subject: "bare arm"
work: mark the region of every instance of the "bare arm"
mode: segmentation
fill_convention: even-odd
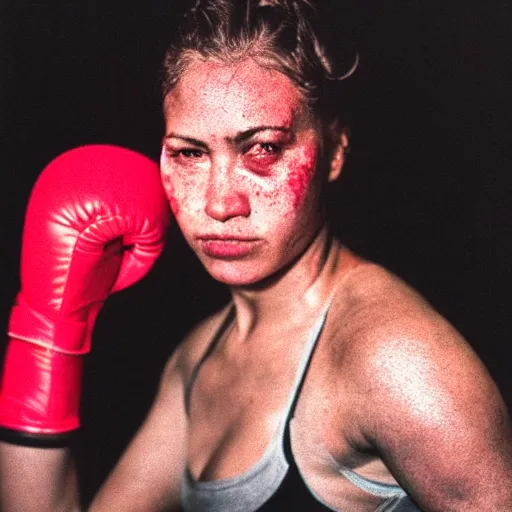
[[[367,403],[382,404],[367,412],[365,427],[366,436],[377,449],[395,477],[422,509],[428,512],[504,512],[512,510],[512,432],[508,413],[499,392],[484,366],[469,347],[452,328],[441,322],[418,325],[413,322],[408,325],[388,326],[377,334],[382,339],[374,344],[375,349],[366,362],[367,392],[371,399]]]
[[[167,365],[162,377],[157,397],[147,418],[125,453],[94,500],[90,510],[96,512],[105,511],[114,512],[174,510],[179,507],[179,483],[185,460],[186,427],[183,403],[182,378],[176,364],[177,352]],[[4,512],[74,512],[79,510],[77,480],[71,448],[35,448],[0,442],[0,509]]]
[[[37,448],[21,446],[0,442],[0,490],[1,504],[0,509],[4,512],[67,512],[79,510],[76,477],[70,450],[53,448]]]
[[[90,506],[90,512],[113,512],[179,510],[179,498],[180,482],[186,459],[186,417],[184,407],[183,378],[177,364],[177,353],[168,363],[162,377],[158,395],[145,421]]]
[[[174,511],[180,509],[180,483],[186,463],[187,439],[187,422],[184,395],[184,382],[209,341],[211,336],[226,313],[228,308],[207,319],[193,329],[168,361],[161,378],[157,396],[146,419],[87,510],[91,512],[131,512]],[[30,448],[0,443],[0,511],[5,512],[75,512],[79,510],[77,480],[71,450]]]

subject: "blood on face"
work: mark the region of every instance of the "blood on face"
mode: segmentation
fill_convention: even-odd
[[[249,59],[232,65],[218,62],[200,61],[190,64],[178,84],[167,96],[164,103],[166,126],[161,160],[162,178],[173,211],[186,240],[212,275],[225,282],[254,281],[270,274],[285,265],[309,244],[322,221],[319,217],[319,180],[316,179],[320,140],[316,124],[305,111],[302,96],[290,79],[278,72],[263,68]],[[242,239],[255,240],[253,251],[240,251],[241,258],[214,258],[223,251],[204,252],[201,240],[206,236],[236,241]]]

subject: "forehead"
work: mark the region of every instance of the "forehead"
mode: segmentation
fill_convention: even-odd
[[[291,127],[299,114],[305,111],[301,94],[289,78],[279,72],[261,67],[251,58],[232,65],[215,61],[201,61],[195,58],[187,68],[177,85],[165,98],[164,107],[168,127],[179,125],[181,130],[193,131],[196,137],[204,132],[205,136],[216,132],[241,131],[259,126],[286,126]]]

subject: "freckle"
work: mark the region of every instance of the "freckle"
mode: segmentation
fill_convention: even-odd
[[[174,188],[171,181],[169,176],[164,175],[162,180],[164,185],[164,189],[170,204],[171,210],[176,218],[179,214],[179,205],[175,197],[174,192]]]

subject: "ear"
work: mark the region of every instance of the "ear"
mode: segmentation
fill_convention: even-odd
[[[331,182],[336,181],[340,177],[347,153],[349,152],[349,142],[347,130],[341,130],[337,135],[334,142],[334,146],[330,163],[330,167],[328,177],[328,181]]]

